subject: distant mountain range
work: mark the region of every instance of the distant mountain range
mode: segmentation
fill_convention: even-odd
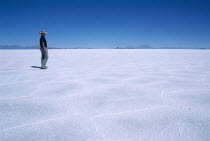
[[[210,48],[206,48],[190,47],[162,47],[158,48],[147,45],[142,45],[138,46],[127,46],[123,47],[107,48],[110,49],[210,49]],[[31,46],[27,46],[11,45],[0,45],[0,49],[7,49],[5,50],[10,49],[38,49],[41,47],[38,45]],[[62,48],[50,47],[47,48],[50,49],[96,49],[96,48],[92,48],[80,47]],[[97,48],[97,49],[101,49],[99,48]]]
[[[0,49],[38,49],[41,47],[37,45],[33,46],[26,46],[12,45],[0,45]],[[58,49],[60,48],[51,47],[47,47],[50,49]]]
[[[138,46],[133,46],[119,47],[114,48],[116,49],[152,49],[152,47],[148,45],[142,45]]]
[[[191,47],[186,47],[176,46],[178,47],[175,46],[171,47],[173,46],[167,47],[154,47],[147,45],[142,45],[138,46],[133,46],[119,47],[114,48],[117,49],[210,49],[210,48],[205,48]]]

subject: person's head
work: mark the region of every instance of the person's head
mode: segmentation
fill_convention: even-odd
[[[45,36],[46,34],[45,33],[41,33],[41,36]]]
[[[43,30],[39,32],[41,35],[42,36],[44,36],[48,33],[44,30]]]

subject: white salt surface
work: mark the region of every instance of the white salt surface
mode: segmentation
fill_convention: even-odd
[[[45,70],[29,66],[40,66],[40,50],[0,50],[0,141],[210,141],[210,50],[113,50],[92,50],[49,50],[49,60],[48,64],[49,68]]]

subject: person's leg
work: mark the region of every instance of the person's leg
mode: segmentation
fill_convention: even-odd
[[[44,64],[45,54],[43,49],[41,48],[40,47],[41,55],[41,65],[43,68]]]
[[[44,55],[43,64],[45,67],[48,60],[48,50],[47,48],[45,53],[44,51]]]

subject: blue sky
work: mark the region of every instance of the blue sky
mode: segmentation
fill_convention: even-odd
[[[14,44],[23,46],[30,45],[39,45],[39,36],[38,32],[43,29],[47,30],[49,34],[46,36],[49,46],[65,48],[79,47],[100,48],[107,48],[131,46],[148,45],[155,47],[210,47],[210,0],[0,0],[0,45],[10,45]]]

